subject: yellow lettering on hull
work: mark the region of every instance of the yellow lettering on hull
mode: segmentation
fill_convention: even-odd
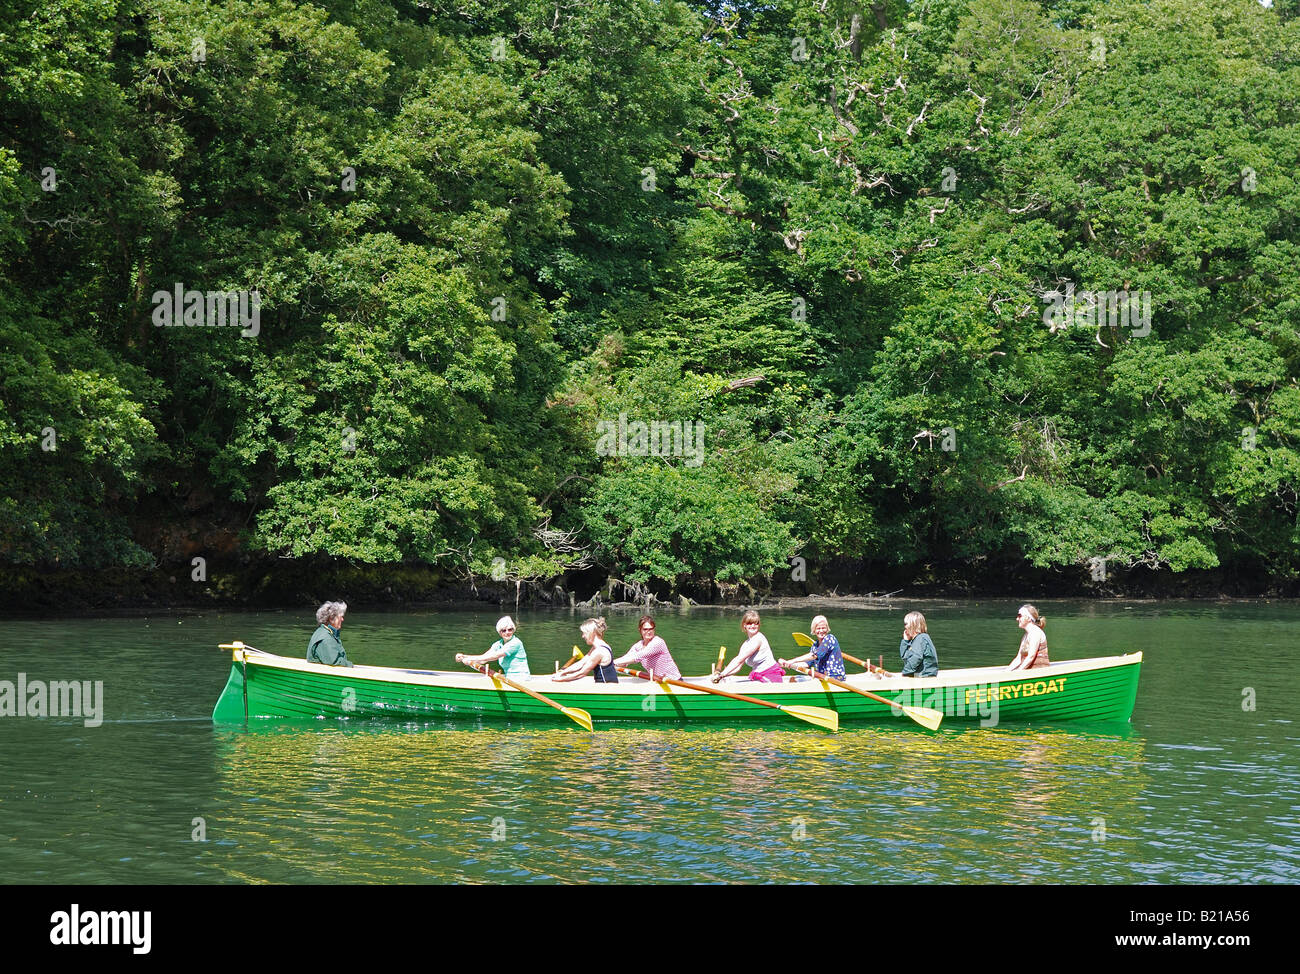
[[[1051,680],[1028,683],[1008,684],[970,689],[965,690],[965,704],[1000,701],[1064,692],[1067,678],[1063,676]]]

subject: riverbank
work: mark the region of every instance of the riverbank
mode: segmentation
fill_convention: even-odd
[[[829,565],[798,580],[780,576],[733,583],[698,577],[675,589],[662,585],[637,585],[595,570],[539,581],[495,580],[486,576],[466,577],[424,565],[358,565],[325,559],[244,559],[178,562],[142,569],[42,571],[26,568],[0,568],[0,587],[8,596],[0,610],[7,617],[83,616],[188,609],[259,609],[296,608],[335,597],[365,607],[541,606],[587,608],[765,605],[780,607],[833,605],[849,609],[878,607],[887,600],[965,598],[1055,599],[1264,599],[1300,597],[1300,582],[1224,570],[1176,574],[1145,569],[1107,571],[1102,579],[1083,569],[1072,572],[1035,570],[1021,563],[895,566],[861,563]]]

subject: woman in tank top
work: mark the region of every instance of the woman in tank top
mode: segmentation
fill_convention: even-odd
[[[780,683],[784,672],[777,662],[766,638],[759,630],[761,622],[759,613],[751,609],[742,616],[741,627],[747,637],[739,649],[736,657],[711,679],[715,683],[739,670],[742,665],[748,664],[750,668],[749,679],[754,681]]]
[[[602,638],[606,628],[604,617],[587,619],[580,627],[583,638],[592,650],[581,659],[567,666],[551,679],[558,682],[569,682],[591,673],[597,683],[618,683],[618,674],[614,667],[612,649]]]
[[[1047,641],[1043,628],[1045,621],[1033,605],[1022,605],[1017,616],[1018,625],[1025,631],[1017,655],[1008,668],[1008,670],[1039,668],[1049,666]]]

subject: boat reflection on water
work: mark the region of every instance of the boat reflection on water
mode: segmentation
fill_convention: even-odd
[[[867,726],[833,736],[786,729],[609,728],[587,735],[564,728],[367,724],[278,723],[216,733],[216,770],[228,803],[242,818],[229,827],[239,851],[223,867],[238,881],[419,882],[619,881],[624,882],[955,882],[1054,882],[1086,860],[1095,882],[1141,879],[1124,863],[1139,854],[1110,855],[1142,825],[1144,740],[1127,725],[1099,730],[1001,728],[920,734]],[[989,855],[990,838],[1003,840],[996,855]]]

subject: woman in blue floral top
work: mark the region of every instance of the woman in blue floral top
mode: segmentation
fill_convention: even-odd
[[[846,675],[842,654],[836,637],[830,633],[828,621],[825,616],[819,615],[812,620],[810,631],[816,643],[808,653],[788,661],[780,661],[782,666],[811,661],[813,670],[816,674],[843,680]]]

